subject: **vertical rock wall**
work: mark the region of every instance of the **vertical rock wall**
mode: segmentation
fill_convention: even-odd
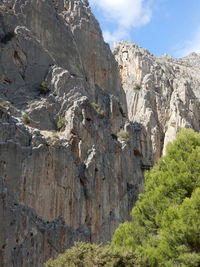
[[[128,110],[128,116],[131,121],[136,121],[144,126],[146,130],[145,145],[147,149],[145,157],[153,163],[158,159],[165,150],[167,143],[175,138],[177,132],[182,128],[192,128],[199,132],[200,129],[200,118],[199,114],[200,108],[199,96],[200,78],[199,66],[200,62],[200,54],[194,53],[187,57],[180,59],[176,59],[166,55],[162,57],[155,57],[145,49],[139,47],[135,44],[130,42],[116,42],[114,54],[119,65],[123,87],[126,95]]]
[[[0,217],[5,219],[0,222],[0,262],[3,267],[17,266],[42,266],[44,261],[62,251],[76,240],[82,240],[96,242],[105,242],[109,240],[119,223],[129,218],[130,211],[142,187],[143,181],[142,156],[140,140],[144,130],[141,125],[128,122],[126,114],[127,109],[125,95],[122,89],[117,64],[108,46],[104,43],[100,29],[87,4],[80,1],[71,1],[14,0],[10,1],[2,1],[0,7],[0,136]],[[116,136],[120,130],[126,131],[130,137],[126,142]],[[60,130],[57,125],[59,121],[63,122]]]
[[[151,167],[164,151],[167,143],[175,137],[177,131],[182,127],[189,127],[199,131],[199,109],[199,54],[193,54],[188,57],[177,60],[167,56],[158,58],[132,43],[117,43],[113,56],[107,44],[104,43],[99,25],[90,11],[87,1],[57,0],[5,0],[0,2],[0,219],[0,259],[0,265],[4,267],[42,266],[47,259],[56,255],[77,240],[96,242],[105,242],[109,240],[118,224],[129,218],[130,211],[143,187],[143,172]]]

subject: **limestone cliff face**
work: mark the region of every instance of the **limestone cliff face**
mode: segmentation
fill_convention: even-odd
[[[77,240],[104,242],[109,240],[118,224],[128,219],[132,207],[143,187],[143,171],[151,166],[162,154],[168,141],[172,140],[180,127],[191,127],[198,131],[200,127],[199,80],[200,55],[196,54],[177,60],[167,56],[158,58],[132,43],[117,43],[113,56],[107,44],[104,43],[99,25],[91,12],[88,1],[72,0],[2,0],[0,4],[0,219],[0,267],[17,267],[42,266],[47,259],[56,255]]]
[[[177,131],[181,128],[192,128],[199,132],[200,128],[200,103],[199,99],[200,95],[200,73],[199,69],[200,65],[200,54],[193,53],[186,57],[181,59],[176,59],[166,55],[162,57],[156,57],[151,54],[145,49],[139,47],[133,43],[125,42],[116,42],[114,54],[119,64],[122,85],[126,94],[128,110],[128,114],[130,121],[135,121],[143,125],[146,130],[146,134],[145,141],[142,145],[143,156],[152,163],[156,161],[165,150],[167,143],[175,138]]]
[[[76,240],[103,242],[109,240],[118,224],[129,217],[130,210],[142,188],[143,178],[141,138],[145,137],[145,128],[139,123],[129,122],[126,116],[127,110],[125,94],[121,86],[117,63],[107,45],[104,43],[99,25],[93,16],[86,1],[60,0],[7,0],[0,3],[0,217],[4,218],[0,223],[0,265],[6,267],[14,266],[19,267],[42,266],[44,261],[62,251]],[[126,142],[116,136],[120,130],[125,130],[130,135]],[[57,123],[62,120],[62,129],[58,130]]]

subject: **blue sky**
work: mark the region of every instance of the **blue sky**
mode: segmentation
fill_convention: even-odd
[[[108,42],[112,45],[114,40],[119,41],[124,40],[132,41],[145,48],[155,55],[159,56],[165,53],[177,57],[181,57],[186,55],[193,51],[200,52],[200,0],[90,0],[92,9],[93,12],[100,23],[105,39]]]

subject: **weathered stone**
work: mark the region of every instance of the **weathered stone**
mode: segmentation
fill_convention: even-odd
[[[140,141],[146,130],[131,123],[126,123],[127,113],[125,94],[122,89],[117,64],[107,44],[104,43],[99,25],[90,11],[87,1],[72,1],[12,0],[1,2],[1,12],[0,22],[1,28],[0,57],[0,113],[0,171],[1,187],[0,214],[1,218],[6,217],[6,221],[1,221],[0,251],[0,260],[4,267],[42,266],[43,262],[72,245],[77,240],[104,242],[109,241],[118,224],[129,218],[130,211],[143,185],[142,153]],[[127,143],[117,139],[117,134],[122,128],[129,132],[130,138]],[[61,118],[64,123],[58,131],[57,123]]]
[[[3,0],[0,4],[0,218],[6,218],[0,222],[0,264],[4,267],[13,267],[41,266],[48,258],[53,257],[78,240],[97,242],[108,242],[119,223],[130,218],[130,211],[143,187],[143,172],[151,167],[163,152],[167,143],[174,138],[179,127],[189,127],[199,130],[199,54],[192,54],[185,58],[177,60],[167,56],[158,58],[132,43],[117,43],[115,53],[118,65],[107,44],[104,43],[99,25],[92,14],[87,0]],[[120,133],[124,133],[126,138],[120,138]]]
[[[180,59],[176,59],[166,55],[162,57],[155,57],[145,49],[139,47],[135,44],[130,42],[116,42],[114,54],[118,62],[122,80],[122,85],[126,95],[129,119],[134,122],[136,121],[144,126],[146,130],[146,136],[142,146],[146,147],[142,149],[144,158],[153,163],[158,159],[166,148],[167,143],[175,138],[176,134],[180,128],[192,128],[199,132],[200,128],[200,105],[199,98],[200,76],[199,65],[200,67],[200,55],[197,53],[192,53],[187,57]]]

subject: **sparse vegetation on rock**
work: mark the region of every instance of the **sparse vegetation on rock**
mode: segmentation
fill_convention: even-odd
[[[88,240],[103,242],[110,240],[119,222],[127,220],[130,216],[131,209],[136,202],[139,193],[143,191],[143,173],[157,162],[168,142],[175,138],[178,127],[189,127],[200,130],[200,107],[198,102],[200,83],[200,53],[179,60],[171,57],[155,57],[147,51],[130,42],[116,42],[115,58],[103,39],[101,30],[86,1],[79,0],[57,1],[29,1],[5,0],[0,2],[0,99],[10,101],[10,108],[0,105],[0,208],[0,233],[0,266],[43,266],[44,262],[73,244],[73,240]],[[167,213],[167,205],[172,199],[179,209],[180,192],[186,191],[172,182],[176,175],[175,170],[180,170],[181,174],[177,176],[181,184],[190,187],[190,180],[182,181],[181,176],[186,178],[188,170],[194,170],[190,177],[194,179],[198,170],[192,160],[190,164],[168,160],[170,173],[161,172],[165,167],[160,167],[159,172],[147,176],[150,181],[155,176],[151,186],[157,185],[158,189],[150,192],[141,206],[142,211],[135,220],[139,225],[128,222],[120,228],[118,244],[113,241],[112,247],[85,249],[83,245],[70,256],[82,266],[90,267],[95,265],[138,266],[164,265],[174,266],[196,264],[198,248],[195,238],[199,234],[189,236],[190,230],[185,222],[181,221],[181,215],[173,210],[167,215],[170,219],[164,220],[161,213],[163,202]],[[178,246],[177,238],[182,241],[182,237],[186,238],[195,249],[187,253],[188,245]],[[197,225],[198,219],[188,212],[188,219],[192,227],[192,217]],[[171,234],[172,240],[167,239],[167,229],[172,233],[177,226],[178,232]],[[161,229],[152,234],[151,226]],[[121,129],[126,129],[128,133],[116,134]],[[142,88],[134,89],[136,83],[140,84]],[[187,257],[187,261],[180,262],[181,257]],[[173,214],[180,220],[174,223]],[[199,158],[197,153],[195,161],[198,165]],[[173,66],[179,66],[179,73]],[[165,126],[170,126],[165,134]],[[169,114],[171,120],[165,121]],[[120,239],[125,241],[121,247]],[[64,116],[69,121],[67,126]],[[192,213],[197,209],[190,208]],[[161,176],[165,182],[160,182]],[[163,227],[169,221],[170,225]],[[158,224],[162,220],[163,226]]]
[[[0,105],[7,109],[10,107],[10,102],[6,101],[0,101]]]
[[[28,114],[23,114],[22,117],[22,122],[25,124],[30,124],[30,118]]]
[[[63,128],[65,128],[67,124],[67,119],[66,121],[65,117],[60,117],[58,120],[56,126],[57,124],[57,130],[61,131],[65,129]]]
[[[130,139],[130,135],[127,131],[123,130],[120,130],[117,134],[118,139],[121,141],[123,141],[127,143],[127,141],[128,143]]]
[[[40,94],[44,95],[50,92],[50,90],[47,83],[44,81],[42,82],[41,83],[39,87],[39,90]]]
[[[91,103],[91,105],[95,110],[97,113],[99,118],[103,119],[105,115],[104,109],[103,111],[97,103]]]

